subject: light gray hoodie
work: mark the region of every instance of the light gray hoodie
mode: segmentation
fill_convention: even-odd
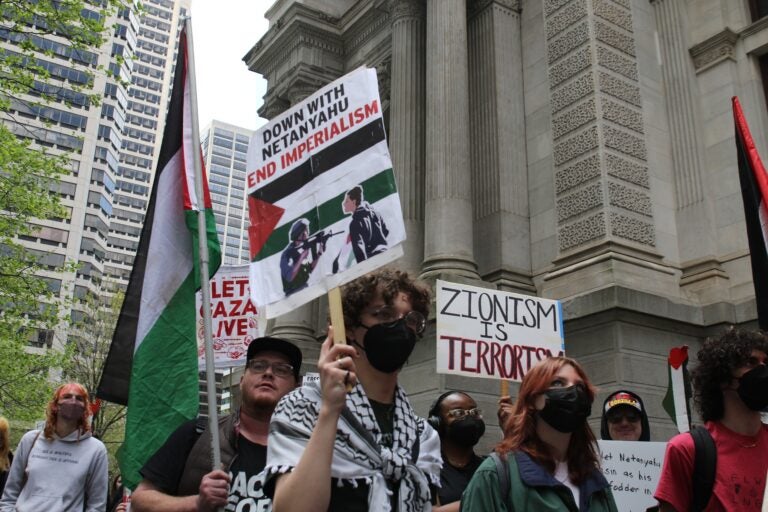
[[[36,429],[25,434],[19,443],[0,504],[0,512],[39,512],[43,511],[72,512],[103,512],[106,507],[108,484],[108,461],[106,448],[101,441],[92,437],[90,433],[81,433],[77,430],[61,439],[54,432],[54,440],[48,440]],[[27,481],[23,482],[26,464]]]

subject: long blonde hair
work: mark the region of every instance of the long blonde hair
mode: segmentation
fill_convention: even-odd
[[[10,468],[9,452],[10,454],[9,427],[9,423],[7,419],[3,417],[0,417],[0,471],[6,471]]]

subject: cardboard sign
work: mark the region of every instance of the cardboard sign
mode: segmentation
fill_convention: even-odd
[[[253,301],[271,318],[291,310],[345,283],[401,256],[405,232],[401,207],[387,145],[375,69],[360,68],[329,84],[257,130],[251,140],[248,153],[249,237],[251,260],[250,274]]]
[[[666,443],[655,442],[604,441],[599,439],[598,443],[601,454],[601,468],[605,477],[611,486],[612,491],[618,510],[625,512],[645,512],[647,508],[657,505],[657,501],[652,497],[659,481],[665,455]]]
[[[245,362],[247,348],[251,341],[261,336],[264,329],[259,321],[257,310],[251,300],[248,270],[248,264],[237,266],[221,266],[216,274],[210,281],[212,325],[212,336],[215,368],[224,368],[242,366]],[[201,293],[198,291],[196,300],[197,306],[197,335],[199,367],[202,371],[205,367],[204,330]]]
[[[562,307],[558,301],[516,294],[437,280],[437,372],[469,376],[520,381],[530,368],[550,356],[564,354]]]

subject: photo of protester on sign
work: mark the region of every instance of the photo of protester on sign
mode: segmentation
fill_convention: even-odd
[[[249,212],[250,276],[253,301],[264,309],[267,319],[279,315],[401,256],[405,232],[401,208],[386,140],[375,69],[360,68],[331,83],[272,120],[254,134],[249,145],[247,182]]]
[[[247,348],[251,341],[263,335],[264,327],[259,321],[257,310],[250,298],[250,290],[248,272],[248,265],[239,265],[235,266],[221,266],[210,282],[212,333],[215,367],[222,368],[241,366],[245,361]],[[197,309],[196,318],[198,353],[199,369],[205,368],[204,333],[201,292],[197,292],[196,297]]]
[[[438,280],[436,284],[436,320],[437,372],[469,376],[520,381],[528,370],[538,362],[551,356],[564,355],[564,343],[562,309],[558,301],[500,291]]]

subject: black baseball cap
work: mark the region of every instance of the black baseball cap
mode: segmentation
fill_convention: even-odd
[[[302,354],[299,348],[294,344],[284,339],[272,337],[261,337],[253,340],[249,345],[247,352],[246,363],[257,355],[262,352],[269,351],[277,352],[285,356],[293,367],[294,376],[298,382],[300,369],[302,362]]]

